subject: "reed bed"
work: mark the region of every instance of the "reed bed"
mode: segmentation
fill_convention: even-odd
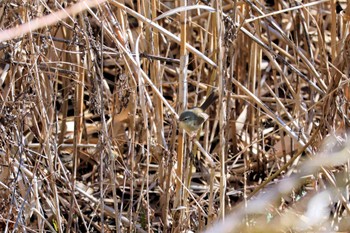
[[[0,58],[1,63],[0,120],[0,228],[2,232],[264,232],[345,231],[349,230],[349,171],[350,143],[348,139],[350,89],[349,81],[350,65],[349,32],[350,8],[345,0],[289,1],[214,0],[210,1],[185,0],[174,1],[164,0],[16,1],[3,0],[0,4]],[[178,125],[178,116],[183,110],[200,105],[213,90],[220,96],[206,113],[210,116],[196,136],[190,138]]]

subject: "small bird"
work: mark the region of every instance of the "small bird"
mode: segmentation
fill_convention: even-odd
[[[189,109],[186,110],[180,114],[179,121],[179,126],[183,129],[191,136],[195,136],[198,130],[201,126],[209,117],[209,115],[204,112],[211,104],[213,104],[218,97],[217,93],[214,90],[208,97],[205,101],[200,107],[196,107]]]

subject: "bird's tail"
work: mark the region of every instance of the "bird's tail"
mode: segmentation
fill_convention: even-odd
[[[217,98],[219,97],[216,91],[213,91],[207,98],[204,103],[199,107],[204,111],[213,103],[214,103]]]

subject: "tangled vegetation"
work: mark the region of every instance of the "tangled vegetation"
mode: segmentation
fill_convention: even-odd
[[[0,4],[1,17],[0,46],[1,59],[0,124],[0,228],[2,232],[262,232],[348,231],[349,225],[349,144],[348,140],[350,88],[348,80],[350,69],[349,29],[350,11],[346,1],[293,1],[207,0],[150,1],[130,0],[46,1],[3,0]],[[206,112],[209,117],[197,135],[190,137],[178,126],[178,116],[185,109],[200,105],[212,91],[218,92],[218,99]]]

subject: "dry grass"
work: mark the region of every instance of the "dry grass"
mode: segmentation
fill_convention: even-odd
[[[1,74],[0,117],[0,228],[3,232],[134,232],[267,232],[346,231],[349,227],[349,144],[348,140],[350,91],[348,79],[350,71],[349,27],[350,11],[345,1],[311,1],[304,5],[296,1],[200,1],[90,1],[69,1],[31,1],[2,1],[0,7]],[[188,107],[197,106],[215,88],[219,94],[219,101],[206,112],[211,116],[196,138],[189,138],[177,125],[178,114]]]

